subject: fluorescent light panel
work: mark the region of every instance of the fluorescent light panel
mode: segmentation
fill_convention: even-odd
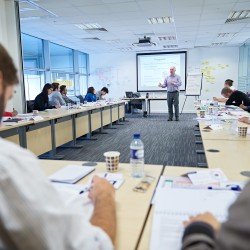
[[[160,40],[158,41],[165,41],[168,40],[166,41],[176,40],[176,37],[174,36],[161,36],[157,38]]]
[[[96,29],[100,29],[103,27],[97,23],[88,23],[86,24],[75,24],[75,26],[79,28],[85,30]]]
[[[217,37],[228,38],[230,38],[236,35],[236,33],[218,33]]]
[[[212,43],[211,46],[223,46],[227,44],[227,42],[220,42],[216,43]]]
[[[150,17],[152,18],[148,18],[148,23],[151,24],[160,24],[169,23],[173,23],[174,21],[175,20],[171,17]]]

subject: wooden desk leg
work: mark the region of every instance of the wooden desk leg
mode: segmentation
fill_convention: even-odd
[[[64,155],[60,155],[56,153],[56,145],[55,128],[55,124],[56,122],[53,118],[50,122],[51,128],[51,140],[52,150],[48,153],[38,157],[41,159],[46,159],[59,160],[64,158]]]
[[[82,145],[77,145],[76,136],[76,114],[74,114],[71,116],[72,122],[72,134],[73,140],[70,144],[70,145],[59,146],[61,147],[59,148],[69,148],[80,149],[84,146]]]

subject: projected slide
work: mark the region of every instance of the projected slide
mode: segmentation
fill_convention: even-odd
[[[186,52],[174,52],[169,53],[165,53],[143,54],[137,54],[137,91],[160,91],[165,90],[157,86],[160,81],[163,85],[164,80],[169,74],[169,70],[171,66],[176,66],[176,74],[181,75],[182,85],[179,90],[185,90],[186,82]]]

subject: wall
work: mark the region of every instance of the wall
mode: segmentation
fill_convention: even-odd
[[[196,72],[201,70],[204,72],[203,89],[201,98],[204,99],[211,98],[214,96],[219,96],[225,79],[229,78],[235,80],[235,85],[237,88],[238,71],[239,51],[239,47],[229,47],[225,48],[197,48],[189,50],[187,54],[187,72]],[[123,97],[126,91],[136,91],[136,54],[129,52],[115,53],[90,54],[90,77],[89,86],[93,85],[97,89],[107,85],[111,89],[109,96],[110,98],[117,97]],[[152,112],[166,112],[167,108],[166,102],[159,101],[154,101],[151,105]],[[194,97],[188,97],[185,105],[184,112],[194,112],[193,105]],[[185,99],[185,93],[180,93],[180,108],[183,104]],[[162,96],[166,96],[166,92],[156,93],[154,95],[159,97]]]
[[[20,34],[17,25],[17,19],[15,9],[15,4],[14,0],[4,1],[6,0],[0,0],[0,43],[7,49],[11,56],[19,72],[20,84],[16,87],[16,91],[11,101],[9,101],[7,108],[8,111],[12,110],[13,107],[19,111],[19,112],[23,112],[24,107],[23,102],[24,93],[23,82],[23,76],[21,68],[21,59],[19,39],[20,39]]]

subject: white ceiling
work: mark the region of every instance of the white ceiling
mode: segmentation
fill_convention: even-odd
[[[164,45],[178,45],[178,49],[186,49],[203,46],[209,47],[214,43],[226,42],[225,46],[238,46],[244,43],[250,36],[250,19],[224,24],[231,11],[244,10],[250,10],[250,1],[244,0],[33,0],[34,3],[39,5],[42,8],[36,8],[35,6],[20,0],[20,6],[21,26],[22,32],[89,53],[121,51],[136,51],[141,50],[132,46],[132,45],[145,35],[150,36],[152,41],[158,45],[148,50],[162,50]],[[89,32],[82,30],[74,25],[83,23],[98,23],[109,32]],[[147,22],[147,18],[152,17],[162,17],[171,15],[174,19],[174,23],[168,24],[160,24],[152,25]],[[169,41],[159,41],[158,36],[175,36],[177,40]],[[217,37],[218,33],[237,33],[231,37]],[[97,41],[85,38],[92,38],[95,37],[101,39]]]

